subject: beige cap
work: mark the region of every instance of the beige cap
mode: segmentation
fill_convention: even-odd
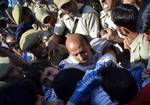
[[[7,57],[0,57],[0,79],[1,79],[8,73],[10,65],[10,59]]]
[[[54,0],[54,2],[57,6],[59,10],[64,4],[65,4],[71,1],[72,0]]]
[[[43,24],[44,23],[44,19],[48,16],[49,16],[49,14],[46,10],[42,9],[38,9],[35,15],[36,18],[39,22]]]
[[[35,29],[31,29],[27,31],[22,34],[21,38],[19,43],[21,50],[26,51],[31,49],[29,48],[31,48],[35,45],[39,43],[40,38],[41,34],[41,31],[39,31]]]
[[[22,34],[21,38],[19,42],[20,49],[23,51],[28,51],[29,50],[36,45],[40,43],[41,43],[41,42],[44,36],[45,38],[45,36],[48,37],[49,35],[48,31],[40,31],[35,29],[31,29],[29,30],[28,30]]]
[[[12,11],[12,15],[14,20],[17,25],[20,23],[22,15],[22,6],[18,4],[16,5],[15,5]]]

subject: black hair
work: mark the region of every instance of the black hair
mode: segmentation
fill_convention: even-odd
[[[131,101],[131,100],[135,95],[136,97],[136,95],[138,91],[137,85],[135,80],[132,76],[130,72],[126,69],[121,67],[119,67],[114,63],[111,61],[109,62],[108,62],[107,66],[102,67],[100,71],[100,74],[102,78],[101,84],[105,92],[109,95],[112,100],[116,100],[121,104],[126,104]]]
[[[136,32],[136,24],[138,15],[138,11],[137,8],[132,5],[128,4],[122,4],[118,6],[112,10],[112,21],[118,26],[124,27],[128,29],[133,32]]]
[[[74,68],[69,68],[71,69],[65,69],[59,72],[55,77],[53,82],[54,90],[57,96],[61,99],[66,103],[67,102],[74,91],[76,87],[78,81],[81,80],[85,73],[82,71],[78,69]]]
[[[7,21],[4,19],[0,19],[0,28],[6,28],[7,26]]]
[[[3,105],[36,105],[37,97],[37,89],[33,82],[28,80],[24,80],[22,81],[18,81],[14,83],[12,83],[2,87],[1,89],[0,87],[0,104]]]
[[[113,9],[114,8],[121,4],[121,0],[116,0],[114,1],[112,0],[113,4],[111,8]]]
[[[88,44],[90,44],[90,40],[87,36],[89,35],[78,34],[80,33],[76,33],[73,35],[77,35],[79,40],[80,43],[81,41],[81,45],[84,41]]]
[[[5,2],[8,0],[3,1],[5,0],[1,0],[0,3],[0,11],[4,11],[3,12],[8,8],[8,4]]]
[[[116,56],[119,55],[120,52],[118,48],[113,45],[111,45],[103,49],[102,54],[103,56],[106,52],[107,54],[108,49],[109,50],[113,51],[116,55]]]
[[[44,73],[45,68],[49,66],[50,65],[46,65],[45,63],[45,65],[38,62],[36,62],[32,64],[23,68],[23,69],[26,73],[26,78],[31,80],[34,81],[34,82],[38,89],[39,93],[39,94],[43,95],[42,85],[41,78],[43,71]]]
[[[31,24],[33,24],[35,22],[35,18],[31,10],[27,7],[22,7],[22,15],[21,19],[23,19],[20,21],[24,21],[26,15],[29,19]]]
[[[147,32],[149,28],[150,30],[150,1],[146,1],[148,2],[145,2],[141,8],[140,8],[137,22],[137,27],[136,28],[137,32],[142,33],[146,32],[146,30]]]

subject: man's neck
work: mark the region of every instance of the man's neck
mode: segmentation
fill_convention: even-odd
[[[136,32],[131,32],[129,36],[128,36],[130,40],[130,43],[132,43],[134,39],[138,36],[138,33]]]

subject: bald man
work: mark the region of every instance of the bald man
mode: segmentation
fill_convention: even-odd
[[[74,34],[72,35],[68,34],[67,37],[65,45],[69,53],[69,54],[68,58],[65,59],[60,62],[58,67],[59,67],[60,71],[61,70],[69,68],[75,68],[79,69],[83,71],[89,70],[93,70],[96,66],[97,62],[107,60],[107,58],[110,59],[114,59],[113,55],[111,54],[105,54],[105,56],[101,57],[103,55],[99,53],[97,53],[92,49],[89,41],[85,35],[78,34]]]
[[[65,45],[69,53],[69,54],[68,58],[65,59],[60,62],[59,67],[60,70],[73,67],[80,69],[84,71],[87,69],[92,69],[96,66],[94,66],[95,62],[94,61],[96,60],[93,60],[93,56],[95,56],[94,52],[91,47],[89,41],[86,36],[79,34],[72,34],[74,35],[69,34],[65,37],[67,37]]]
[[[89,43],[89,42],[86,37],[79,34],[74,34],[76,35],[68,35],[67,38],[66,43],[66,47],[70,54],[70,56],[72,56],[75,60],[79,62],[79,64],[84,65],[90,65],[91,63],[92,57],[93,55],[91,47]]]

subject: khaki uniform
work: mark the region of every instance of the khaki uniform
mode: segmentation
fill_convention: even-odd
[[[131,53],[130,51],[131,56],[130,54],[131,57],[130,60],[131,63],[135,63],[136,61],[147,60],[148,63],[148,60],[150,52],[150,43],[149,42],[144,40],[144,35],[143,34],[139,34],[136,38],[130,45],[131,51],[130,49]]]
[[[45,29],[46,30],[48,29],[46,27],[42,27],[43,22],[44,24],[44,19],[48,16],[50,16],[55,19],[57,18],[57,14],[58,12],[56,5],[55,5],[52,1],[48,2],[44,4],[36,4],[33,11],[34,11],[36,19],[41,23],[37,24],[37,29],[40,30],[44,30],[46,33]],[[47,30],[49,31],[48,34],[52,34],[53,29],[49,29],[51,30]]]
[[[57,9],[56,5],[52,2],[48,2],[44,4],[35,4],[33,10],[34,14],[35,13],[40,9],[43,9],[49,12],[53,12],[57,13],[58,12]]]
[[[28,7],[34,14],[34,9],[36,6],[36,4],[31,2],[30,5],[27,1],[25,4],[25,7]]]
[[[111,19],[111,11],[106,12],[105,10],[104,10],[100,12],[100,19],[102,28],[105,29],[107,28],[116,29],[116,25],[114,23]]]
[[[89,6],[84,6],[83,8],[83,5],[78,6],[78,7],[80,11],[80,13],[78,13],[78,14],[74,19],[69,16],[70,15],[64,14],[63,10],[60,10],[58,13],[58,19],[54,29],[54,33],[60,35],[62,35],[64,32],[65,28],[67,28],[69,32],[72,32],[75,22],[75,19],[78,19],[77,28],[76,26],[75,33],[77,33],[85,35],[89,35],[91,39],[92,38],[96,38],[99,32],[99,19],[97,15],[97,13],[93,8]]]

